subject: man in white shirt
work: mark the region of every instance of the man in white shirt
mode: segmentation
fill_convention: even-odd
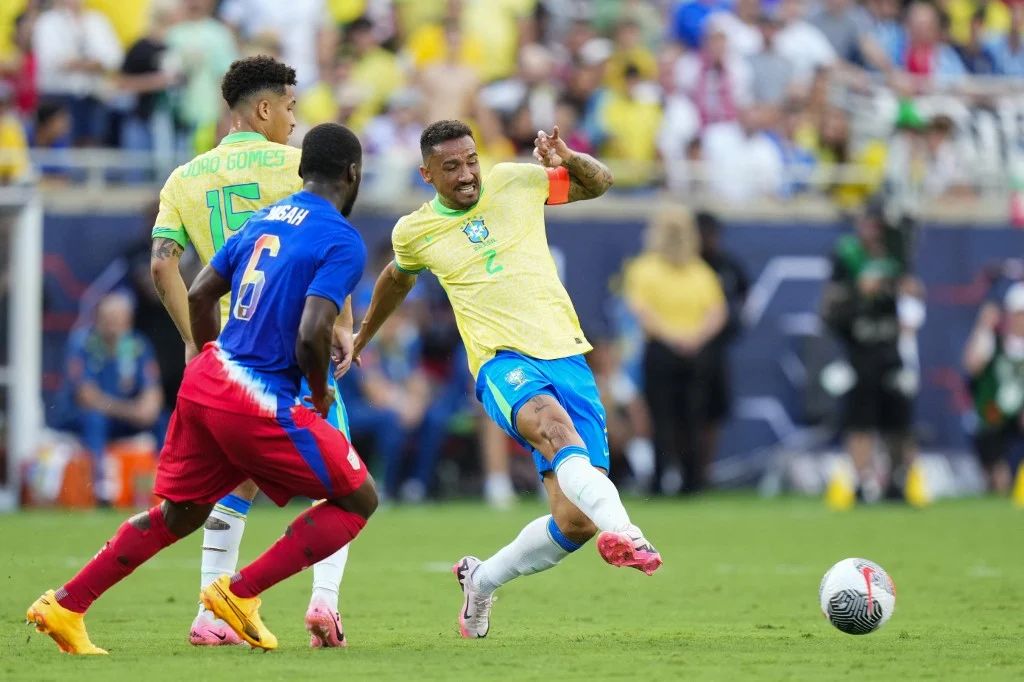
[[[238,31],[246,40],[264,34],[274,34],[279,38],[282,49],[281,59],[296,69],[299,92],[319,82],[321,67],[330,64],[337,44],[338,32],[324,0],[226,0],[220,11],[221,19]]]
[[[805,0],[782,0],[777,10],[783,23],[783,29],[776,34],[775,43],[777,51],[792,63],[794,71],[794,85],[799,88],[809,88],[818,69],[833,66],[839,59],[837,53],[827,37],[818,27],[805,20],[806,10]]]
[[[123,58],[123,51],[119,40],[107,18],[99,12],[85,9],[82,0],[56,0],[52,9],[42,12],[36,21],[32,38],[33,50],[38,61],[38,85],[41,95],[60,99],[69,108],[73,122],[72,135],[76,144],[83,145],[97,144],[106,133],[107,111],[103,101],[106,74],[120,69]]]
[[[711,192],[719,198],[738,203],[746,202],[762,197],[777,196],[784,185],[784,163],[779,145],[768,134],[777,111],[770,106],[757,105],[742,110],[738,121],[713,124],[706,129],[703,139],[703,159],[707,183]]]

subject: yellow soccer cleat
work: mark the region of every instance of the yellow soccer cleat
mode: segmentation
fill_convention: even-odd
[[[252,646],[265,650],[277,649],[278,644],[277,637],[265,627],[259,615],[259,608],[262,601],[258,598],[239,598],[230,591],[230,576],[223,575],[201,591],[200,598],[204,606],[225,622],[244,640]]]
[[[26,614],[26,618],[29,624],[34,624],[37,632],[49,635],[64,652],[75,655],[107,655],[107,651],[96,646],[91,642],[85,627],[83,615],[64,608],[56,600],[54,590],[49,590],[30,606]]]

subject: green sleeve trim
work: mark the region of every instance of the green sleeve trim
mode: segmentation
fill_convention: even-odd
[[[153,228],[151,236],[152,239],[163,238],[170,239],[174,241],[184,248],[187,248],[189,242],[188,237],[183,227],[176,228],[160,227],[158,226]]]
[[[402,267],[396,260],[394,263],[395,268],[400,271],[407,274],[416,275],[424,271],[426,268],[413,269]]]

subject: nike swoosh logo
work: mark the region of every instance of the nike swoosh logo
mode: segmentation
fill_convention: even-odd
[[[241,610],[223,591],[220,586],[215,584],[213,586],[226,604],[231,609],[242,625],[246,635],[247,635],[256,642],[260,642],[261,640],[259,632],[256,627],[252,624]]]
[[[226,635],[224,635],[217,633],[210,633],[212,634],[221,641],[223,641],[226,639]]]

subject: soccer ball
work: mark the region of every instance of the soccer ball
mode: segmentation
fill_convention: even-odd
[[[885,570],[873,562],[858,558],[847,558],[837,563],[828,570],[822,579],[819,590],[819,600],[822,611],[831,624],[844,633],[858,635],[871,633],[883,626],[891,618],[895,605],[895,586]]]

